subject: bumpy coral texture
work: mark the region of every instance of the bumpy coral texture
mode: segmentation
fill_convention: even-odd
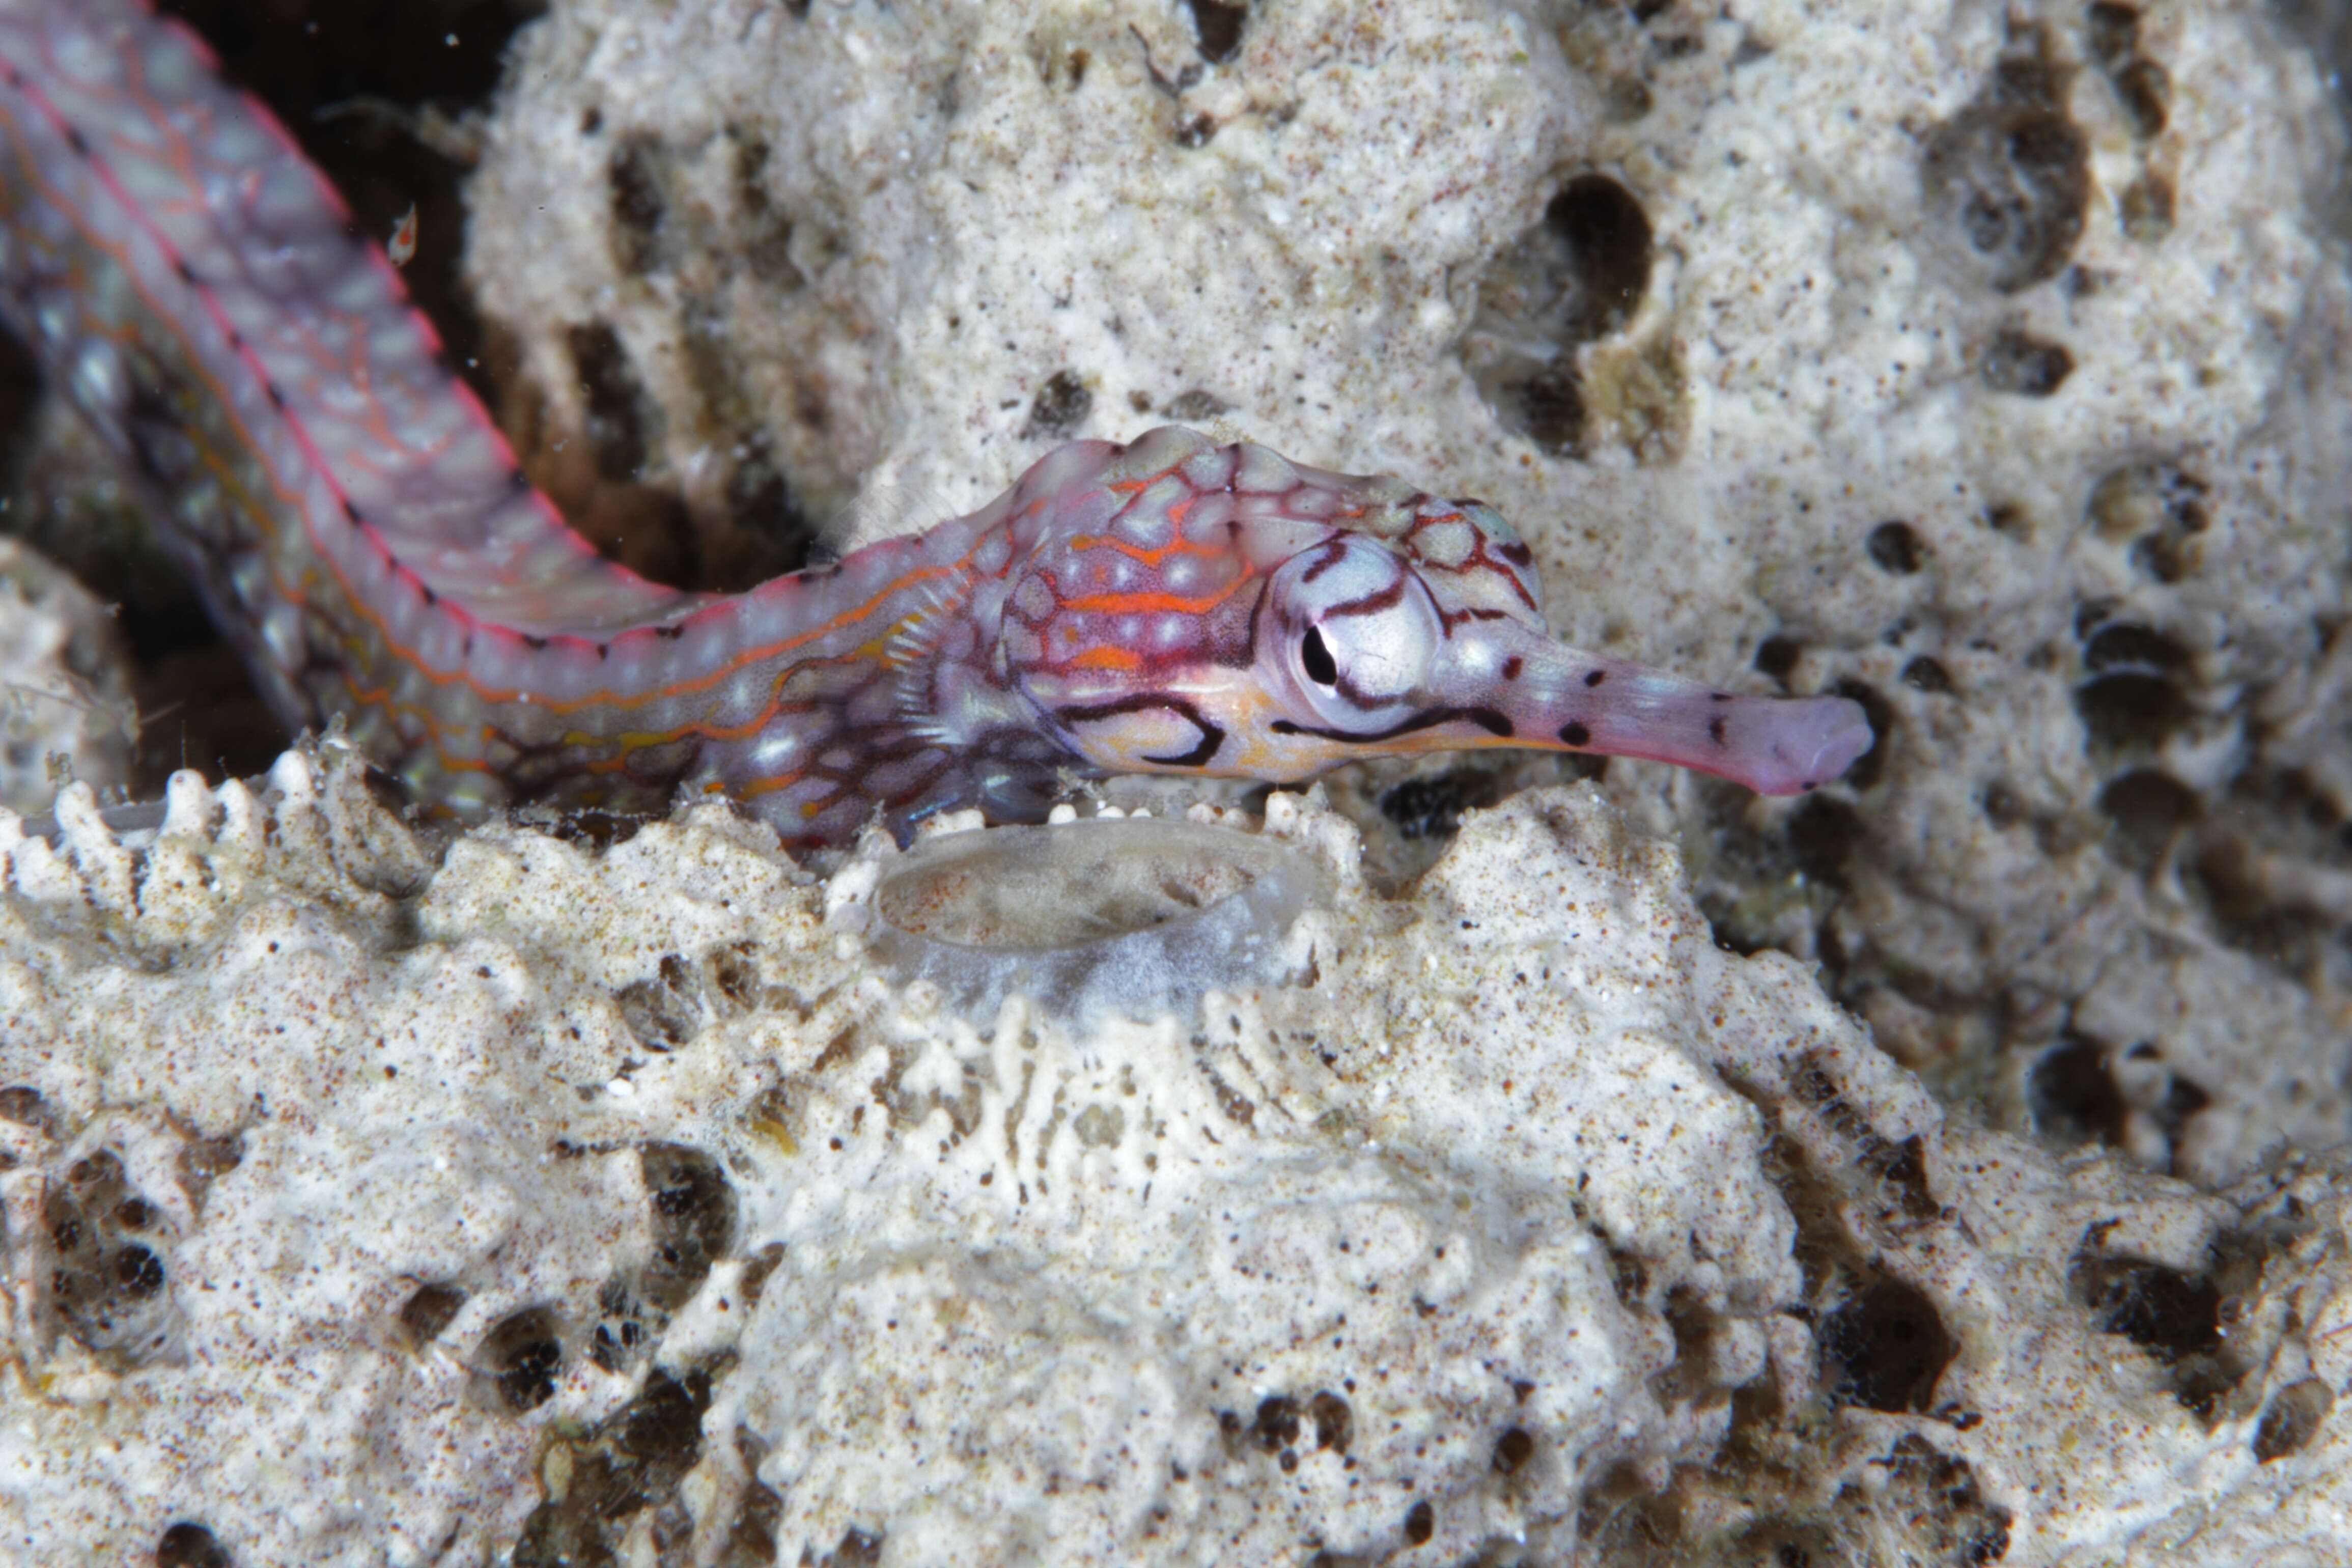
[[[139,715],[121,666],[121,641],[103,607],[82,587],[38,555],[12,539],[0,538],[0,806],[26,810],[45,807],[60,783],[79,779],[100,790],[118,792],[127,780]]]
[[[2321,1146],[2352,1132],[2343,1030],[2352,781],[2343,768],[2348,293],[2328,219],[2343,139],[2320,71],[2256,4],[1557,5],[1147,4],[919,9],[742,5],[656,10],[585,0],[528,34],[476,183],[472,274],[543,405],[541,468],[595,446],[720,514],[776,477],[818,518],[866,485],[857,527],[908,526],[982,499],[1053,440],[1213,418],[1311,462],[1391,469],[1500,505],[1536,545],[1557,628],[1574,640],[1752,689],[1844,690],[1867,704],[1885,739],[1843,786],[1790,810],[1649,766],[1611,764],[1612,798],[1692,846],[1703,901],[1725,940],[1818,957],[1885,1047],[2009,1124],[2121,1147],[2151,1168],[2226,1182],[2282,1144]],[[1409,841],[1375,835],[1375,862],[1409,875],[1459,810],[1558,769],[1381,770],[1338,798],[1389,806]]]
[[[2063,1163],[2007,1134],[1960,1131],[1785,955],[1727,953],[1687,898],[1677,858],[1583,787],[1538,790],[1470,820],[1412,900],[1381,897],[1358,875],[1354,829],[1313,802],[1196,818],[1328,868],[1331,901],[1295,928],[1293,979],[1209,993],[1159,1023],[1067,1027],[1014,1000],[974,1022],[860,958],[850,916],[898,858],[879,838],[824,882],[792,863],[764,829],[709,806],[604,847],[514,826],[469,833],[433,860],[342,757],[286,757],[261,795],[180,776],[161,834],[126,845],[68,791],[54,844],[0,818],[7,881],[0,1021],[8,1382],[0,1522],[39,1560],[125,1557],[205,1542],[250,1562],[716,1561],[938,1563],[1362,1560],[1677,1561],[2108,1561],[2124,1540],[2253,1542],[2283,1503],[2312,1541],[2342,1549],[2343,1437],[2329,1418],[2352,1339],[2340,1168],[2315,1162],[2210,1197],[2100,1152]]]

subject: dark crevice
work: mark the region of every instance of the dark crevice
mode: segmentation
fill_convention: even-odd
[[[1617,180],[1596,172],[1571,178],[1548,205],[1542,221],[1491,263],[1481,281],[1479,315],[1465,339],[1465,357],[1483,395],[1504,424],[1555,455],[1576,455],[1585,441],[1587,400],[1578,374],[1577,352],[1582,345],[1619,331],[1632,319],[1646,291],[1653,261],[1654,232],[1637,197]]]
[[[1184,0],[1192,16],[1198,53],[1211,64],[1225,64],[1241,52],[1248,14],[1248,5],[1239,0]]]
[[[2087,141],[2064,112],[2064,72],[2051,61],[2046,36],[2037,25],[2013,28],[2010,47],[1974,101],[1927,137],[1920,174],[1928,210],[1947,242],[1946,253],[1960,270],[1994,290],[2011,293],[2059,274],[2082,234],[2091,191]]]

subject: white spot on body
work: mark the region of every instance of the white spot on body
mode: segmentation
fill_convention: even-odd
[[[1171,533],[1170,510],[1186,498],[1185,487],[1171,479],[1156,485],[1139,498],[1136,505],[1121,519],[1117,531],[1123,539],[1143,549],[1156,548],[1167,541]]]
[[[772,775],[789,771],[799,747],[799,738],[789,730],[778,728],[764,731],[752,749],[749,759],[755,771],[763,775]]]
[[[1476,531],[1465,520],[1424,526],[1412,535],[1412,545],[1423,560],[1433,565],[1445,568],[1456,568],[1471,558],[1477,542]]]
[[[1288,461],[1268,448],[1254,445],[1244,445],[1240,449],[1240,459],[1234,479],[1236,488],[1244,492],[1262,495],[1278,495],[1292,489],[1299,481],[1297,471]]]
[[[1231,449],[1226,447],[1212,447],[1194,456],[1183,464],[1181,470],[1184,479],[1195,489],[1202,491],[1222,490],[1234,472],[1234,460]]]

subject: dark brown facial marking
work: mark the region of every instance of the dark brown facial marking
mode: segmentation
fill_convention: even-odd
[[[1507,658],[1502,668],[1503,679],[1507,680],[1516,680],[1520,675],[1523,666],[1523,661],[1517,655]]]
[[[1563,725],[1559,732],[1560,741],[1568,746],[1581,747],[1590,743],[1591,733],[1587,726],[1580,722],[1571,721]]]
[[[1071,727],[1133,712],[1160,709],[1172,711],[1193,725],[1199,732],[1198,742],[1188,752],[1169,755],[1142,757],[1142,761],[1161,765],[1182,767],[1205,767],[1222,747],[1225,731],[1208,721],[1192,702],[1167,693],[1146,692],[1097,705],[1066,707],[1055,710],[1056,719]]]
[[[1606,670],[1595,668],[1588,671],[1584,678],[1584,684],[1589,688],[1598,687],[1606,679]]]
[[[1302,725],[1287,720],[1275,720],[1268,727],[1272,732],[1284,735],[1307,735],[1346,743],[1374,744],[1457,721],[1471,722],[1500,738],[1513,738],[1516,730],[1509,718],[1492,709],[1475,706],[1433,709],[1424,711],[1380,731],[1358,733],[1315,726]]]
[[[1724,715],[1718,714],[1709,721],[1708,731],[1711,740],[1717,746],[1724,745],[1727,725],[1727,721]]]

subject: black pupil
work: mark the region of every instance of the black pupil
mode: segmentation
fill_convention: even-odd
[[[1306,633],[1302,644],[1302,661],[1306,673],[1312,681],[1324,686],[1335,686],[1338,679],[1336,663],[1323,638],[1318,627],[1310,626]]]

